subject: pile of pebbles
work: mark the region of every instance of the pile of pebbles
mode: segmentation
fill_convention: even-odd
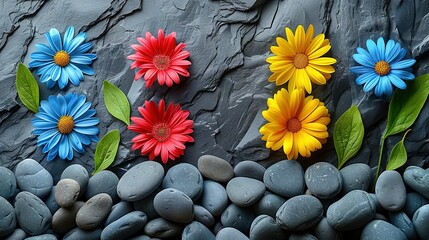
[[[245,240],[324,239],[328,240],[343,239],[429,239],[429,169],[412,166],[407,168],[402,175],[396,171],[384,171],[376,182],[375,193],[370,193],[373,173],[366,164],[352,164],[338,171],[336,167],[326,162],[316,163],[304,170],[299,162],[286,160],[277,162],[266,169],[254,161],[242,161],[233,168],[226,160],[210,155],[204,155],[198,161],[198,167],[185,163],[178,163],[165,173],[162,165],[154,161],[145,161],[131,168],[119,179],[112,171],[104,170],[90,177],[84,167],[74,164],[65,169],[55,187],[51,174],[35,160],[25,159],[16,166],[15,172],[0,166],[0,239],[122,239],[143,240],[147,239],[226,240]]]

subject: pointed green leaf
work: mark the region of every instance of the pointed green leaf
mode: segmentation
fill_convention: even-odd
[[[334,144],[338,159],[338,170],[350,159],[358,152],[362,144],[363,139],[364,135],[364,128],[362,120],[361,115],[357,107],[354,105],[342,114],[335,124],[333,134]]]
[[[16,88],[20,99],[23,104],[32,112],[37,113],[39,106],[39,88],[37,83],[34,77],[27,67],[23,63],[19,63],[18,66],[16,76]]]
[[[125,124],[129,125],[130,123],[130,105],[128,100],[125,94],[117,87],[109,82],[105,80],[103,86],[104,99],[106,107],[109,113],[116,118],[124,122]]]
[[[101,139],[97,145],[94,157],[95,167],[95,168],[92,174],[94,175],[100,171],[107,169],[114,161],[116,156],[119,145],[120,139],[120,134],[118,130],[113,130],[108,133]]]
[[[401,141],[398,142],[393,148],[390,155],[388,163],[386,167],[386,170],[394,170],[401,167],[402,166],[406,163],[407,159],[407,152],[404,144],[404,140],[407,134],[410,130],[410,128],[404,135]]]
[[[394,93],[391,101],[389,106],[388,117],[386,128],[384,133],[384,137],[396,134],[404,131],[410,127],[414,122],[417,118],[429,94],[429,74],[428,74],[417,77],[415,80],[408,82],[407,90],[401,90],[397,89]]]

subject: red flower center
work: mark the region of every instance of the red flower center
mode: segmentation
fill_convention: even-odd
[[[293,133],[294,133],[298,132],[301,128],[301,123],[297,118],[293,118],[289,120],[288,119],[287,126],[287,130]]]
[[[155,55],[153,58],[153,63],[155,67],[159,70],[163,70],[167,69],[170,65],[170,60],[169,56],[161,55]]]
[[[72,117],[70,116],[64,115],[66,116],[61,116],[57,124],[58,131],[62,134],[70,134],[72,131],[74,127],[74,121]]]
[[[169,138],[171,134],[171,130],[169,126],[165,123],[158,123],[154,125],[152,129],[152,135],[157,141],[162,142],[163,142]]]

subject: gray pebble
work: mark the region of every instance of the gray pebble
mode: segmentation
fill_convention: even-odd
[[[103,229],[100,238],[102,240],[118,240],[127,239],[135,234],[141,230],[142,230],[147,221],[147,218],[144,212],[138,211],[133,211],[123,216],[117,220],[113,222]]]
[[[255,179],[261,181],[263,181],[263,177],[266,169],[263,166],[256,162],[252,161],[241,161],[235,166],[233,170],[236,177],[246,177]]]
[[[369,187],[371,183],[371,168],[366,164],[360,163],[356,163],[347,166],[340,170],[340,172],[343,181],[342,194],[345,194],[353,190],[359,190],[368,191]]]
[[[296,196],[289,199],[279,208],[276,214],[276,221],[282,228],[286,230],[299,231],[308,229],[317,224],[323,217],[323,206],[321,202],[315,197],[310,195],[299,195],[301,196]]]
[[[173,188],[178,190],[184,193],[190,197],[194,201],[198,199],[202,195],[203,187],[203,179],[201,174],[196,167],[190,164],[186,163],[181,163],[176,165],[169,169],[164,178],[162,184],[163,189],[169,188]]]
[[[159,217],[159,215],[156,211],[153,204],[154,199],[157,194],[158,194],[159,190],[157,188],[155,191],[148,196],[143,199],[133,202],[132,201],[135,210],[144,212],[149,220],[154,219]]]
[[[255,216],[251,208],[241,208],[237,206],[234,204],[230,204],[225,210],[222,214],[220,219],[223,226],[227,227],[231,227],[237,229],[242,232],[248,234],[252,223],[255,218]]]
[[[72,206],[67,208],[62,208],[58,209],[53,216],[52,221],[52,226],[51,226],[53,231],[60,234],[64,234],[73,229],[77,227],[76,222],[76,216],[79,210],[84,204],[84,202],[78,201]]]
[[[264,182],[266,186],[269,190],[282,196],[288,198],[303,194],[305,192],[304,171],[300,164],[296,161],[292,160],[284,160],[270,166],[265,172],[264,177]]]
[[[326,215],[328,221],[331,226],[335,229],[339,231],[344,231],[353,230],[361,227],[365,225],[373,219],[375,215],[376,211],[376,206],[375,202],[372,198],[367,192],[360,190],[353,190],[345,195],[339,200],[331,205],[328,209]]]
[[[87,186],[89,179],[89,175],[88,171],[81,165],[79,164],[73,164],[69,166],[62,172],[61,177],[61,179],[72,179],[78,182],[80,186],[80,192],[79,197],[81,197],[85,194],[87,187]]]
[[[12,171],[7,168],[0,166],[0,197],[2,197],[6,199],[8,199],[14,196],[17,186],[15,175]]]
[[[84,240],[82,239],[89,240],[99,240],[100,238],[101,232],[102,230],[101,229],[89,230],[84,230],[79,228],[75,228],[67,233],[64,237],[63,240]]]
[[[315,236],[309,233],[293,233],[289,236],[288,240],[319,240]]]
[[[65,208],[73,206],[73,205],[76,201],[79,195],[80,190],[80,186],[78,182],[72,179],[61,179],[57,184],[55,190],[55,199],[58,205]]]
[[[228,197],[226,191],[224,187],[218,183],[210,180],[206,180],[203,184],[203,194],[200,200],[201,201],[201,205],[209,211],[213,216],[217,216],[221,215],[223,211],[224,211],[228,204]]]
[[[152,238],[146,235],[139,235],[141,236],[137,236],[127,239],[130,240],[157,240],[154,238]]]
[[[414,214],[417,210],[418,209],[424,205],[429,204],[429,200],[428,200],[419,194],[414,192],[409,192],[408,194],[407,192],[406,202],[402,210],[407,214],[410,219],[412,218]]]
[[[382,172],[379,177],[376,183],[375,189],[375,193],[379,202],[383,208],[389,211],[396,211],[400,210],[404,206],[406,199],[406,189],[404,183],[400,174],[397,171],[387,170]]]
[[[13,207],[6,199],[1,196],[0,197],[0,237],[2,237],[6,236],[10,234],[15,230],[16,224],[16,220],[15,211]]]
[[[148,196],[160,186],[162,182],[164,175],[164,170],[163,166],[159,163],[154,161],[146,161],[136,165],[127,171],[121,178],[118,183],[117,188],[117,193],[120,198],[126,201],[137,201],[142,199]]]
[[[22,229],[26,232],[31,235],[38,235],[43,233],[50,227],[52,219],[52,215],[50,211],[45,204],[40,198],[33,194],[26,191],[18,193],[15,199],[15,211],[18,222]]]
[[[44,234],[42,235],[34,236],[26,238],[24,239],[27,240],[57,240],[57,237],[55,235],[51,234]]]
[[[227,227],[222,229],[217,233],[216,238],[216,240],[249,240],[249,238],[244,234],[235,228]]]
[[[415,213],[412,219],[412,222],[415,230],[418,236],[422,239],[429,239],[429,204],[428,204],[419,208]]]
[[[388,218],[382,214],[380,213],[376,213],[374,218],[372,219],[375,220],[382,220],[388,222]]]
[[[113,205],[110,213],[106,219],[105,223],[104,221],[104,226],[106,226],[122,217],[123,216],[133,211],[134,211],[133,205],[129,202],[122,201],[118,203],[114,205]]]
[[[211,227],[215,224],[215,220],[211,213],[206,209],[203,207],[199,205],[194,205],[194,221],[200,222],[201,223],[208,227]]]
[[[224,227],[221,222],[217,221],[219,222],[216,222],[214,228],[213,226],[213,230],[214,234],[217,234],[223,227],[224,229]]]
[[[402,231],[407,237],[409,239],[414,239],[416,238],[416,234],[411,220],[410,219],[404,212],[400,211],[398,212],[389,212],[387,213],[389,221],[392,224]]]
[[[375,240],[373,239],[382,240],[393,240],[391,239],[400,240],[407,240],[407,238],[403,232],[393,225],[385,221],[379,220],[373,220],[364,227],[362,232],[361,239],[362,240]]]
[[[176,237],[181,235],[182,231],[182,225],[178,223],[172,222],[162,218],[157,218],[150,221],[145,225],[144,229],[144,233],[149,236],[155,238],[155,237],[164,238],[171,238]]]
[[[319,162],[312,165],[306,169],[305,174],[305,181],[307,188],[311,191],[312,195],[316,196],[317,198],[324,199],[328,199],[333,197],[340,193],[342,189],[342,178],[340,173],[336,167],[329,163],[325,162]]]
[[[155,197],[153,203],[155,209],[159,215],[165,219],[175,222],[182,223],[190,223],[193,219],[194,216],[193,211],[193,203],[189,196],[178,190],[171,188],[167,188],[158,193]]]
[[[253,209],[257,216],[258,215],[264,215],[262,214],[268,215],[274,218],[276,217],[276,213],[279,208],[283,205],[286,200],[282,197],[276,194],[271,193],[269,192],[265,194],[254,206],[253,204]]]
[[[282,229],[276,222],[276,221],[273,217],[266,215],[259,215],[259,216],[255,218],[251,225],[250,232],[250,239],[255,240],[264,240],[268,239],[273,240],[283,240],[287,238],[288,236],[287,232]]]
[[[100,193],[105,193],[111,196],[112,200],[115,201],[118,199],[117,191],[117,187],[119,180],[119,178],[112,172],[108,170],[104,170],[97,173],[89,179],[85,196],[86,199],[89,199],[94,196]]]
[[[258,201],[263,195],[265,191],[265,186],[263,182],[251,178],[243,177],[235,177],[228,182],[226,189],[227,194],[230,200],[235,204],[240,207],[248,207],[252,205]]]
[[[112,200],[109,194],[104,193],[100,193],[87,201],[79,210],[76,216],[76,223],[78,227],[82,229],[89,230],[97,228],[107,216],[110,212],[112,205]]]
[[[50,173],[44,168],[36,161],[32,159],[26,159],[18,163],[15,170],[15,174],[18,186],[23,191],[27,191],[35,195],[40,198],[44,198],[48,196],[52,188],[53,184],[53,179]]]
[[[215,240],[215,235],[204,225],[199,222],[193,221],[193,222],[187,225],[184,229],[182,235],[182,239],[187,240]]]
[[[325,216],[318,224],[313,227],[313,234],[317,239],[322,240],[338,240],[342,239],[342,233],[338,231],[336,231],[329,223]]]
[[[55,199],[56,187],[57,186],[53,186],[50,193],[47,198],[46,198],[44,202],[51,212],[53,215],[60,207],[56,201]]]
[[[429,199],[429,168],[425,170],[419,167],[415,166],[408,166],[404,172],[403,176],[405,183],[415,191],[423,196],[427,199]]]
[[[215,156],[209,155],[202,155],[198,160],[198,169],[204,177],[219,182],[227,182],[234,177],[234,172],[232,167],[229,162],[225,160]]]
[[[17,228],[19,229],[15,229],[10,235],[3,239],[6,240],[23,240],[25,239],[27,235],[25,231],[21,229]]]
[[[375,193],[369,193],[370,197],[371,197],[370,200],[375,204],[376,208],[376,212],[382,212],[386,210],[381,206],[381,204],[379,202],[377,197]]]

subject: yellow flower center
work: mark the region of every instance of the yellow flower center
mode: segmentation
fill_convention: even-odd
[[[168,56],[162,55],[157,55],[153,57],[153,63],[155,67],[159,70],[163,70],[167,69],[170,65],[170,58]]]
[[[380,61],[376,63],[374,67],[375,72],[379,75],[382,76],[389,74],[390,70],[390,65],[385,61]]]
[[[301,128],[301,122],[296,118],[292,118],[290,119],[289,119],[286,125],[287,125],[287,130],[293,133],[294,133],[298,132]]]
[[[62,50],[60,51],[58,51],[54,56],[54,61],[58,66],[63,67],[67,66],[69,64],[70,60],[70,55],[66,52]]]
[[[305,54],[299,53],[295,55],[293,62],[296,68],[300,69],[305,68],[308,64],[309,60],[308,62],[308,58]]]
[[[152,136],[159,142],[163,142],[169,138],[171,134],[171,132],[170,128],[167,124],[163,123],[158,123],[154,125],[152,129]]]
[[[72,131],[74,127],[74,121],[72,117],[67,115],[65,116],[61,116],[59,120],[57,125],[58,131],[62,134],[70,134]]]

